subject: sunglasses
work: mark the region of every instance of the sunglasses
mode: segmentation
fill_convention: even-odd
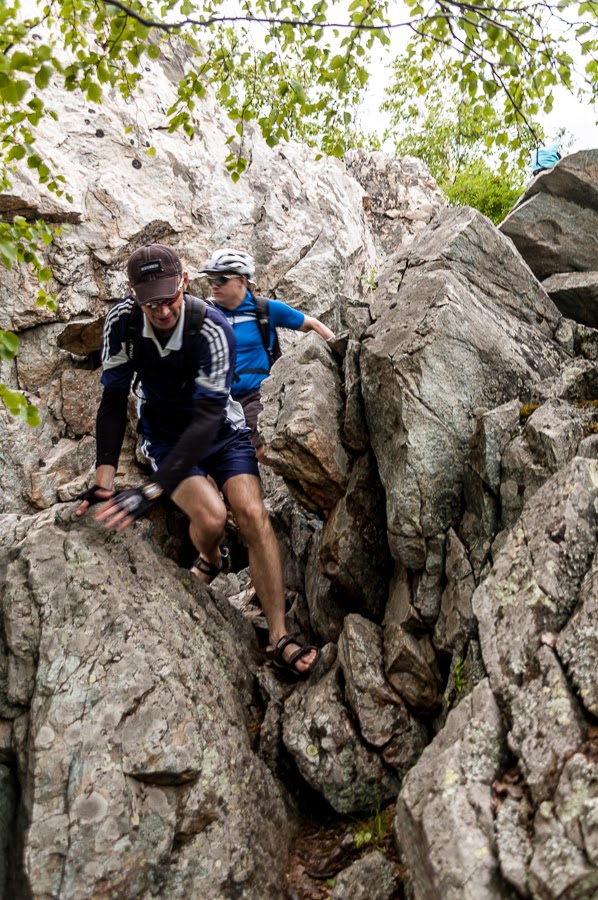
[[[148,302],[141,304],[139,304],[148,309],[154,310],[161,306],[165,306],[169,307],[175,304],[179,298],[180,293],[183,287],[184,279],[181,280],[178,286],[177,293],[173,298],[169,299],[164,299],[153,301]]]
[[[208,282],[210,285],[221,286],[225,285],[229,279],[240,277],[236,275],[221,275],[209,276],[208,274]]]

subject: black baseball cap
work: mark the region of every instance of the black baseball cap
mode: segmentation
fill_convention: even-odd
[[[141,305],[159,300],[169,300],[175,298],[180,288],[180,283],[183,272],[182,262],[177,253],[170,247],[159,244],[149,244],[138,249],[131,256],[127,265],[128,276],[132,295],[136,302]]]

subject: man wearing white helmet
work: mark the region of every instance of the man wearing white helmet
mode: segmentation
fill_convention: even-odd
[[[276,336],[276,328],[281,327],[304,332],[314,331],[327,340],[334,337],[334,333],[316,318],[308,316],[278,300],[268,300],[269,344],[266,350],[258,322],[255,298],[249,287],[255,268],[254,260],[248,253],[227,247],[215,252],[202,269],[203,273],[207,275],[213,298],[218,308],[223,312],[234,329],[237,349],[235,375],[231,391],[233,398],[242,404],[247,423],[252,432],[252,440],[259,462],[264,462],[263,442],[257,428],[257,419],[262,407],[260,396],[261,383],[268,375],[273,361],[272,352]]]

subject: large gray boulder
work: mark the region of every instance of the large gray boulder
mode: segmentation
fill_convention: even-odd
[[[375,297],[374,312],[376,319],[362,345],[361,370],[366,415],[372,444],[385,490],[389,545],[394,558],[415,571],[424,569],[429,541],[438,539],[463,512],[463,469],[476,408],[491,408],[512,398],[522,387],[555,373],[563,354],[552,338],[559,319],[559,313],[514,249],[480,214],[468,208],[446,211],[403,253],[397,254],[388,265]]]
[[[426,749],[418,762],[406,777],[397,801],[395,821],[395,835],[409,871],[409,880],[414,900],[502,900],[515,900],[516,894],[502,881],[495,852],[491,786],[503,768],[507,758],[503,720],[488,683],[485,679],[449,715],[444,728]]]
[[[581,206],[566,197],[553,195],[545,192],[538,192],[517,206],[507,217],[500,226],[501,231],[511,239],[536,276],[542,281],[556,273],[594,270],[596,264],[598,212],[585,205]]]
[[[512,239],[518,250],[563,314],[587,325],[595,327],[598,321],[596,311],[596,225],[598,221],[598,149],[580,151],[563,159],[552,169],[541,173],[528,186],[517,204],[500,226],[501,231]]]
[[[598,327],[598,272],[594,271],[586,272],[565,272],[552,275],[542,282],[544,288],[563,315],[580,323],[594,328]]]
[[[532,674],[537,666],[536,656],[543,632],[560,632],[576,608],[582,583],[589,569],[596,546],[597,522],[596,500],[598,487],[596,461],[577,457],[548,481],[528,502],[513,531],[507,535],[488,578],[477,588],[472,601],[474,612],[479,622],[483,656],[493,689],[505,704],[510,702],[528,673]],[[521,640],[513,640],[513,635],[521,635]]]
[[[360,149],[349,151],[346,158],[347,170],[362,186],[366,192],[364,207],[367,216],[372,225],[373,232],[383,251],[380,255],[393,254],[398,246],[408,244],[419,231],[432,220],[435,214],[445,203],[443,195],[421,161],[413,157],[391,159],[381,152],[374,153]],[[368,274],[374,281],[377,274],[375,270]]]
[[[264,408],[259,417],[259,428],[264,440],[266,459],[285,480],[293,493],[309,510],[329,512],[344,494],[349,480],[350,458],[340,440],[340,423],[343,408],[339,368],[335,358],[323,339],[313,332],[296,342],[296,346],[274,365],[271,375],[263,384],[262,393]]]
[[[590,675],[597,647],[596,621],[592,613],[596,573],[596,541],[598,533],[598,461],[577,456],[549,480],[527,501],[514,529],[501,540],[491,572],[475,592],[472,602],[478,621],[484,661],[492,688],[509,721],[508,742],[526,787],[497,818],[497,838],[503,875],[524,896],[538,896],[552,900],[567,896],[591,899],[598,887],[595,847],[596,827],[587,821],[596,807],[598,768],[588,738],[595,675]],[[513,860],[510,851],[523,822],[527,822],[525,838]]]
[[[114,537],[90,522],[72,523],[64,506],[29,520],[26,529],[5,517],[1,525],[8,534],[2,561],[2,625],[7,655],[6,701],[28,712],[27,723],[13,731],[23,811],[28,823],[23,839],[27,896],[69,898],[108,896],[125,900],[152,895],[158,883],[168,897],[222,898],[231,889],[238,898],[278,898],[285,869],[289,830],[284,804],[270,772],[251,750],[247,709],[252,693],[252,629],[239,618],[231,629],[232,607],[225,620],[207,592],[192,577],[163,558],[151,544],[151,525]]]
[[[385,765],[381,757],[362,742],[352,716],[344,702],[340,664],[336,663],[317,683],[297,689],[286,702],[282,719],[283,742],[306,782],[322,794],[335,811],[344,814],[370,812],[397,796],[399,783],[395,773]]]

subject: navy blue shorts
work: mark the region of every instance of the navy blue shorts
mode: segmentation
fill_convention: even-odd
[[[199,476],[212,476],[220,491],[229,478],[242,474],[260,476],[255,451],[250,441],[251,432],[247,429],[233,431],[214,446],[210,454],[201,461],[201,465],[196,465],[189,470],[184,477]],[[176,440],[161,440],[153,436],[149,438],[144,438],[141,445],[142,452],[147,458],[155,471],[168,455],[176,444]]]

